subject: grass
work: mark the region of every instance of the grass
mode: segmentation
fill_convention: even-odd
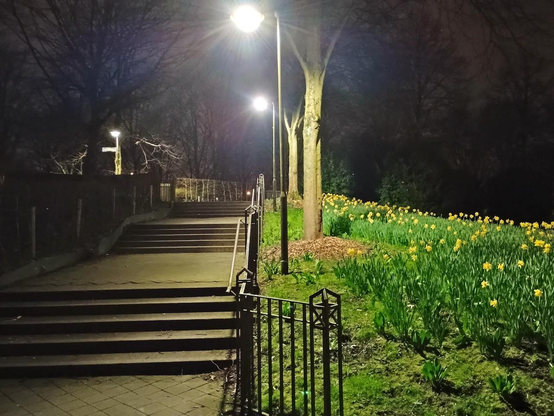
[[[449,334],[441,348],[434,341],[423,353],[417,352],[410,342],[400,339],[396,330],[389,324],[384,334],[379,334],[374,325],[374,316],[384,310],[384,306],[372,292],[362,293],[345,279],[339,279],[332,271],[337,262],[325,261],[325,274],[320,275],[313,284],[297,283],[293,276],[276,275],[269,279],[262,279],[262,290],[265,295],[292,299],[305,300],[318,289],[326,287],[342,295],[344,335],[344,373],[345,415],[512,415],[519,411],[539,415],[554,415],[554,378],[549,369],[547,352],[526,340],[519,345],[508,343],[501,357],[495,360],[485,357],[475,341],[463,346],[456,344],[457,327],[449,320]],[[406,237],[406,231],[382,222],[369,233],[361,233],[365,226],[361,223],[352,225],[351,231],[343,237],[358,239],[374,246],[372,258],[384,263],[383,253],[407,255],[414,237]],[[439,391],[423,379],[421,371],[424,363],[436,356],[447,370],[447,384]],[[492,391],[489,385],[489,378],[512,373],[517,383],[518,400],[510,402]],[[272,246],[279,242],[279,214],[268,213],[265,220],[264,246]],[[289,216],[289,239],[301,239],[302,221],[302,210],[292,210],[293,214]],[[504,246],[511,247],[514,241],[521,245],[521,230],[517,227],[506,229]],[[315,260],[299,260],[295,267],[306,272],[313,272],[316,266]],[[432,217],[428,222],[437,224],[446,229],[449,225],[447,220]],[[324,217],[324,228],[329,232],[329,223],[333,216],[328,213]],[[412,327],[422,329],[423,323],[417,315]],[[420,233],[431,231],[421,225]]]

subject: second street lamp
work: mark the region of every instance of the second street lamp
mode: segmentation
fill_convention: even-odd
[[[272,158],[273,158],[272,169],[272,191],[273,207],[273,211],[276,212],[277,211],[276,202],[276,146],[275,123],[275,105],[272,101],[272,131],[273,139],[272,143],[273,147]],[[258,111],[264,111],[268,108],[269,104],[264,98],[258,97],[260,98],[255,99],[253,104],[255,109]]]
[[[289,270],[288,265],[288,230],[287,219],[288,215],[287,208],[287,197],[286,192],[283,159],[284,150],[282,132],[282,92],[281,59],[281,48],[280,21],[278,13],[275,11],[274,15],[276,19],[277,54],[278,86],[279,141],[280,159],[280,193],[281,215],[281,274],[288,274]],[[250,6],[242,6],[236,10],[230,18],[240,30],[249,33],[257,30],[265,18],[265,16]]]
[[[122,167],[121,150],[119,141],[120,131],[116,130],[114,130],[110,132],[111,136],[116,139],[115,158],[115,175],[121,175],[122,171]]]

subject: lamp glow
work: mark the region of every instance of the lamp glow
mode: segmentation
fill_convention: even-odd
[[[112,137],[117,139],[120,135],[121,134],[120,131],[114,130],[110,132],[110,133]]]
[[[260,111],[265,111],[269,106],[269,105],[268,101],[261,97],[259,97],[254,100],[253,105],[256,110],[262,112]]]
[[[243,31],[249,33],[253,32],[259,28],[265,16],[250,6],[242,6],[237,9],[231,16],[231,20],[235,23],[238,28]]]

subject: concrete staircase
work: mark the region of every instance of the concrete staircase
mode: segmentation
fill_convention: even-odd
[[[251,204],[247,201],[236,201],[232,202],[194,202],[176,203],[173,208],[170,217],[175,218],[210,218],[233,217],[244,217],[244,210]]]
[[[165,253],[186,253],[233,252],[236,235],[237,224],[219,224],[137,224],[130,226],[118,241],[114,249],[115,253],[122,254]],[[244,227],[242,225],[239,236],[239,251],[244,251],[245,241]]]
[[[213,371],[231,364],[233,357],[231,351],[235,346],[235,298],[224,293],[226,288],[207,284],[192,283],[174,288],[156,286],[127,289],[75,289],[39,290],[27,289],[0,291],[0,377],[34,377],[151,374],[181,374]]]
[[[205,203],[179,203],[175,205],[170,215],[170,221],[175,218],[174,222],[137,224],[128,227],[115,246],[114,251],[119,254],[166,253],[195,253],[218,252],[233,252],[237,225],[236,219],[244,216],[244,211],[249,202],[207,202]],[[239,238],[239,250],[244,251],[245,241],[244,228],[241,227]],[[195,218],[202,218],[201,223],[190,221]],[[222,224],[222,218],[230,217],[228,222]]]

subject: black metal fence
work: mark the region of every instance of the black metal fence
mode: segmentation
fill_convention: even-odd
[[[263,204],[263,176],[258,181],[256,197],[247,211],[246,265],[237,276],[236,287],[238,323],[237,335],[238,378],[241,414],[248,415],[266,415],[343,416],[342,356],[341,296],[324,288],[313,294],[307,302],[275,298],[260,295],[258,285],[258,256],[261,239]]]

